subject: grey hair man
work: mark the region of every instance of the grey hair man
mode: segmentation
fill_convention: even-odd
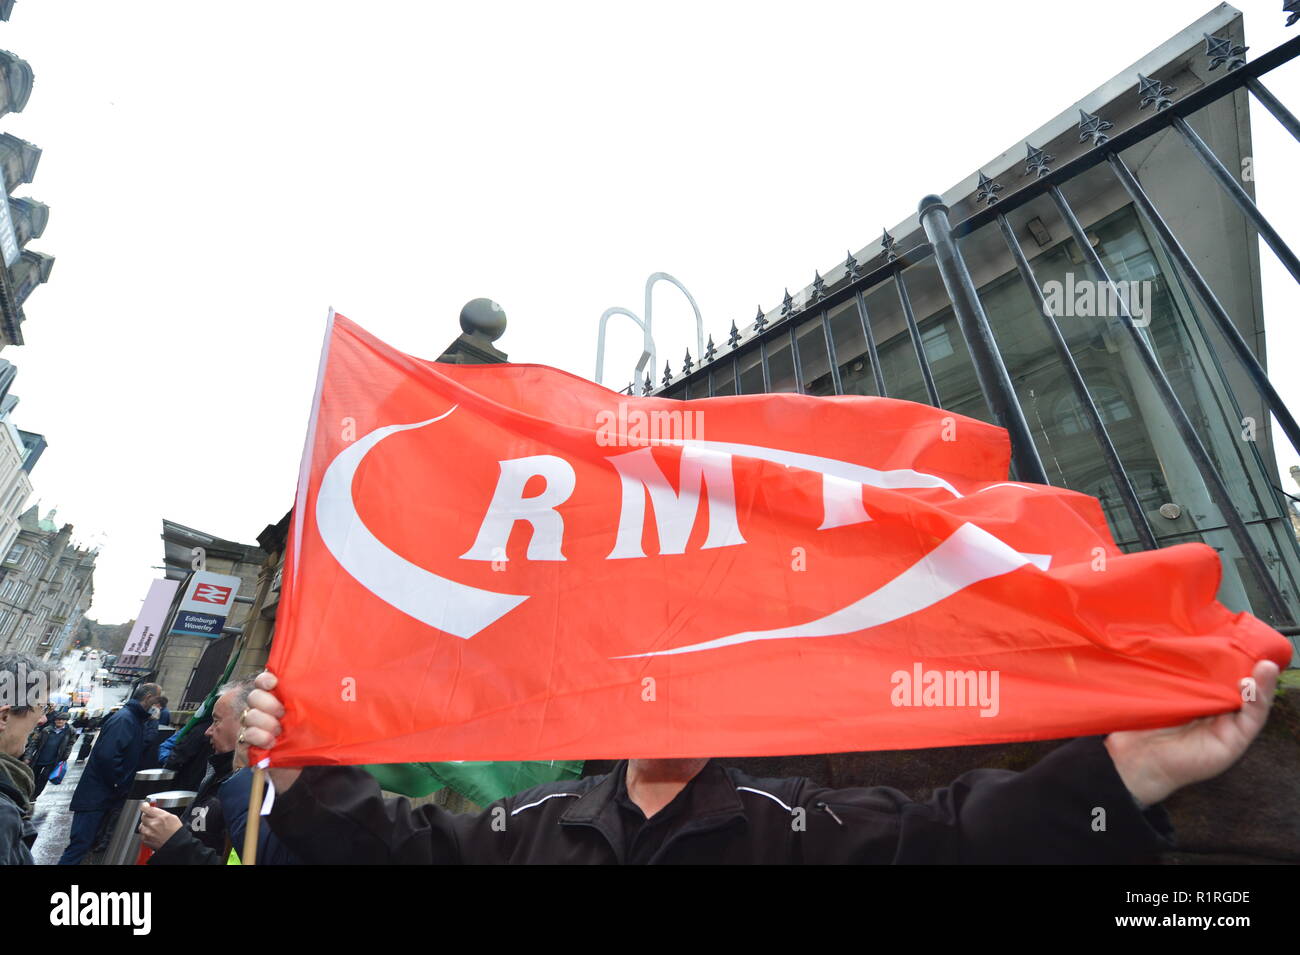
[[[190,805],[180,817],[164,809],[145,805],[139,830],[143,843],[155,851],[148,864],[207,864],[213,861],[223,862],[230,849],[219,790],[235,771],[234,761],[241,727],[240,720],[248,704],[248,697],[254,687],[253,678],[229,683],[220,688],[213,708],[212,721],[206,732],[214,751],[209,760],[209,768]]]
[[[33,770],[20,759],[31,733],[45,721],[45,710],[52,667],[28,654],[0,653],[0,865],[33,864],[30,848],[37,835],[30,818],[35,782]]]

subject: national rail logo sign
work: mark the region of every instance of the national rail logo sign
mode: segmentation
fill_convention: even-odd
[[[192,599],[196,602],[226,605],[230,602],[233,591],[233,587],[224,587],[209,583],[205,583],[195,587]]]
[[[1065,736],[1174,723],[1239,706],[1237,683],[1263,655],[1286,663],[1291,645],[1265,624],[1217,604],[1218,556],[1200,544],[1127,556],[1114,545],[1096,500],[1068,490],[1007,481],[1008,442],[1002,429],[923,405],[881,398],[760,395],[690,401],[691,435],[667,427],[608,441],[610,423],[682,415],[684,402],[623,396],[555,369],[524,365],[452,366],[420,360],[392,349],[339,315],[331,319],[301,472],[271,660],[291,710],[274,757],[279,764],[775,754],[931,746]],[[891,675],[914,667],[955,672],[999,671],[997,711],[893,707]]]

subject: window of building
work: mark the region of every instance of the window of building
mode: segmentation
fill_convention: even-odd
[[[1090,394],[1108,430],[1111,426],[1132,416],[1132,409],[1120,390],[1110,385],[1098,385],[1090,388]],[[1056,402],[1053,417],[1059,425],[1062,435],[1091,434],[1092,429],[1083,409],[1072,391],[1060,395]]]
[[[835,393],[833,376],[831,371],[822,316],[819,315],[801,324],[795,333],[804,393],[819,396],[831,395]]]
[[[20,563],[28,551],[27,545],[19,543],[15,543],[10,550],[4,559],[4,563],[16,565]]]
[[[761,394],[766,390],[761,361],[761,353],[758,347],[754,346],[745,353],[738,356],[739,394]]]
[[[734,395],[736,391],[734,365],[733,361],[722,361],[711,372],[711,395],[716,396]]]
[[[22,500],[26,495],[26,490],[20,483],[11,493],[5,506],[5,513],[13,512],[16,508],[20,506]]]
[[[947,326],[942,324],[936,324],[922,332],[922,342],[929,362],[934,363],[954,355],[955,353]]]
[[[783,392],[798,392],[790,335],[788,331],[766,343],[770,384],[769,391],[774,393]]]
[[[861,316],[855,299],[851,299],[830,311],[828,315],[835,355],[839,368],[843,393],[850,395],[872,395],[876,393]]]

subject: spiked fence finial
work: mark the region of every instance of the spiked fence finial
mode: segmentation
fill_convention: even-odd
[[[846,259],[844,265],[849,280],[853,281],[859,278],[861,274],[859,263],[850,251],[846,250]]]
[[[663,380],[663,384],[665,387],[669,385],[672,379],[669,362],[666,359],[665,364]]]
[[[897,241],[889,234],[887,230],[882,230],[882,235],[881,244],[886,254],[886,262],[894,262],[898,257],[895,247]]]
[[[760,305],[758,308],[756,318],[754,324],[754,329],[756,332],[760,332],[765,328],[767,321]]]
[[[825,281],[820,275],[819,271],[815,269],[815,276],[813,284],[813,301],[819,301],[825,297],[826,292]]]
[[[1081,142],[1091,138],[1094,146],[1099,146],[1108,141],[1109,137],[1103,131],[1114,127],[1112,123],[1080,109],[1080,119],[1079,126],[1080,130],[1079,141]]]
[[[1175,87],[1164,85],[1161,81],[1139,74],[1139,82],[1140,110],[1154,104],[1158,112],[1172,106],[1172,101],[1167,97],[1172,93],[1177,91]]]
[[[1248,50],[1248,47],[1235,44],[1228,38],[1203,34],[1206,41],[1206,48],[1205,53],[1211,60],[1208,70],[1212,71],[1226,63],[1228,73],[1245,65],[1244,53]]]
[[[728,342],[729,346],[734,349],[738,344],[741,337],[735,321],[732,321]]]
[[[690,354],[689,349],[686,349],[685,358],[683,366],[683,374],[689,374],[692,370],[694,366]]]
[[[716,354],[716,348],[712,340],[711,333],[708,338],[707,347],[704,353],[704,358],[706,362],[712,362]]]
[[[977,201],[982,201],[987,205],[992,205],[998,201],[996,193],[1002,190],[1002,186],[987,176],[981,171],[979,171]]]
[[[1048,164],[1054,161],[1055,157],[1047,153],[1042,149],[1036,148],[1027,142],[1026,169],[1024,175],[1034,174],[1035,178],[1039,178],[1051,171]]]
[[[1290,14],[1284,25],[1290,27],[1300,20],[1300,0],[1284,0],[1283,5],[1283,12]]]

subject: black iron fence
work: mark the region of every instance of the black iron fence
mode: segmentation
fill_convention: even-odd
[[[1192,292],[1223,343],[1293,447],[1300,453],[1300,427],[1208,282],[1121,154],[1171,128],[1298,283],[1300,260],[1237,179],[1186,121],[1189,116],[1244,88],[1299,142],[1300,123],[1259,79],[1300,55],[1299,36],[1248,63],[1244,48],[1225,38],[1207,36],[1204,54],[1223,75],[1177,100],[1176,89],[1154,77],[1136,76],[1133,94],[1143,116],[1118,132],[1109,120],[1081,111],[1077,132],[1085,150],[1059,165],[1044,149],[1027,144],[1023,175],[991,178],[980,173],[977,193],[960,204],[970,213],[954,223],[942,198],[928,195],[918,205],[923,242],[904,250],[887,231],[881,239],[884,262],[868,272],[849,254],[842,279],[830,290],[818,273],[806,302],[796,303],[787,291],[778,316],[770,320],[760,311],[754,322],[755,339],[745,342],[733,321],[727,354],[719,355],[711,337],[698,367],[688,351],[676,377],[666,364],[660,394],[683,398],[782,390],[819,394],[849,393],[831,316],[854,310],[874,393],[890,397],[892,386],[868,309],[867,294],[892,284],[908,338],[925,391],[913,397],[944,407],[904,272],[926,262],[937,269],[990,418],[1010,433],[1015,477],[1031,483],[1052,484],[960,243],[988,228],[999,231],[1025,292],[1030,295],[1088,429],[1094,438],[1132,532],[1131,545],[1144,550],[1160,546],[1137,487],[1122,463],[1099,396],[1080,369],[1007,214],[1037,200],[1050,202],[1065,225],[1091,282],[1114,293],[1116,334],[1126,339],[1146,379],[1142,387],[1156,394],[1232,540],[1257,613],[1288,634],[1296,635],[1295,586],[1273,570],[1280,562],[1275,553],[1267,556],[1247,525],[1240,494],[1235,495],[1169,377],[1170,372],[1143,325],[1135,319],[1062,187],[1096,167],[1109,168],[1163,253]],[[800,348],[824,355],[825,374],[811,382]],[[1268,475],[1279,518],[1285,522],[1291,511],[1285,494]],[[1241,401],[1229,385],[1229,401],[1240,415]],[[1223,358],[1206,337],[1215,365]]]

